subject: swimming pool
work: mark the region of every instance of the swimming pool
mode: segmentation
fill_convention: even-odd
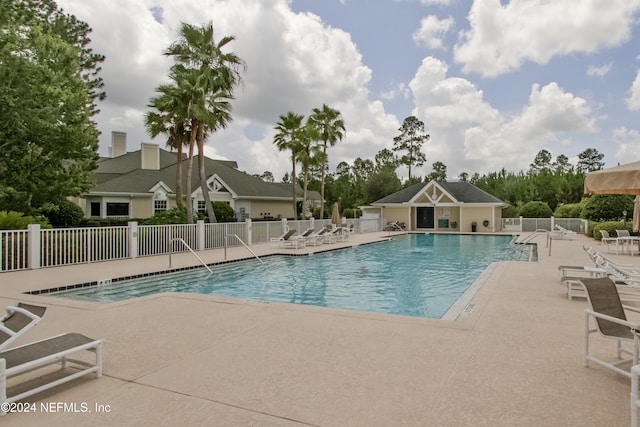
[[[204,269],[189,270],[82,288],[53,294],[60,297],[103,302],[112,302],[164,292],[186,292],[225,296],[256,300],[273,301],[433,318],[441,318],[492,262],[511,260],[528,261],[531,247],[511,243],[512,237],[499,235],[470,235],[422,234],[399,236],[389,242],[357,246],[352,248],[320,253],[310,256],[276,256],[264,258],[264,265],[252,260],[213,266],[213,275]]]

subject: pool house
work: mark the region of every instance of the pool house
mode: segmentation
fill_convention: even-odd
[[[428,183],[419,183],[380,199],[368,206],[362,207],[364,217],[373,217],[386,218],[390,222],[404,224],[407,230],[422,231],[484,232],[494,232],[502,230],[502,208],[506,206],[504,202],[468,182],[440,182],[432,181]]]

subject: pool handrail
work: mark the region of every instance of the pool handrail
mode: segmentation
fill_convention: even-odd
[[[180,238],[173,238],[169,240],[169,268],[173,267],[172,266],[172,261],[171,263],[173,249],[172,251],[172,243],[176,241],[178,241],[182,243],[197,259],[209,272],[211,274],[213,274],[213,272],[210,268],[193,250],[187,243],[184,239]]]
[[[231,236],[235,237],[252,255],[261,263],[264,263],[260,258],[237,234],[228,234],[226,235],[225,236],[225,243],[224,247],[225,253],[225,261],[227,258],[226,253],[228,241],[228,238]]]

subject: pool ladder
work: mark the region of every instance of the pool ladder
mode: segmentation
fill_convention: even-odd
[[[213,274],[213,272],[210,268],[192,249],[186,242],[186,241],[181,238],[174,238],[169,240],[169,268],[171,268],[172,264],[172,254],[173,250],[172,249],[174,241],[178,241],[182,243],[197,259],[209,272],[211,274]]]
[[[237,234],[226,234],[225,237],[224,251],[224,255],[225,261],[227,258],[227,254],[228,238],[230,237],[234,237],[257,259],[260,263],[264,263],[256,253],[251,249],[249,247]]]

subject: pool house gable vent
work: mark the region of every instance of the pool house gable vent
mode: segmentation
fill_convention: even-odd
[[[160,181],[157,183],[147,191],[150,193],[159,194],[159,193],[172,194],[173,192],[170,187],[163,182],[164,181]]]
[[[207,179],[207,185],[210,191],[214,193],[220,193],[231,194],[234,199],[237,198],[237,194],[232,190],[230,186],[225,183],[225,181],[216,174],[214,174]]]
[[[414,203],[428,203],[432,204],[445,203],[461,203],[434,180],[427,184],[409,200],[409,204]]]

